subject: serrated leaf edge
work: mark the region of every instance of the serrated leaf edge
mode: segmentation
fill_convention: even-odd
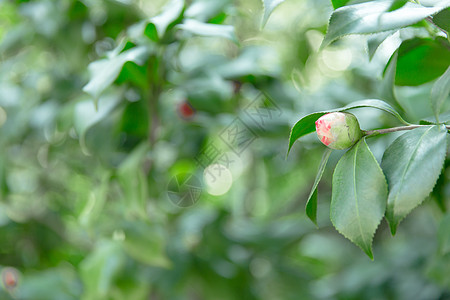
[[[408,213],[401,218],[395,223],[395,227],[396,228],[392,228],[393,225],[394,227],[394,224],[391,225],[391,224],[386,216],[387,223],[388,222],[390,229],[392,235],[395,235],[398,227],[401,222],[402,221],[415,209],[424,203],[425,201],[436,185],[437,181],[437,177],[433,185],[430,189],[426,194],[426,196],[414,206],[412,208]],[[427,130],[421,138],[430,130],[435,126],[438,126],[436,125],[431,125],[429,130]],[[443,165],[445,160],[445,155],[444,155],[440,164]],[[387,212],[389,204],[389,193],[388,196],[388,204],[386,208],[386,212]],[[446,137],[444,144],[445,142],[445,148],[447,148],[447,139]],[[393,207],[395,206],[395,202],[394,201]],[[406,170],[403,175],[403,177],[406,172]],[[448,130],[446,129],[444,128],[444,130]],[[416,151],[415,149],[414,154]],[[394,209],[395,208],[391,209],[394,210]]]
[[[359,247],[366,255],[368,255],[371,260],[373,260],[373,240],[376,232],[383,219],[383,216],[381,217],[376,225],[375,229],[371,235],[370,238],[369,253],[358,244],[340,230],[337,228],[332,217],[330,215],[330,219],[335,229],[342,235],[349,240],[355,245]],[[379,170],[383,176],[386,188],[387,187],[388,187],[386,178],[378,162],[370,149],[367,144],[365,140],[365,138],[362,138],[360,142],[356,143],[354,147],[359,147],[359,144],[363,142],[366,145],[369,152],[376,164]],[[388,190],[386,190],[386,195],[388,194]],[[355,153],[355,161],[356,159],[356,151]],[[354,163],[354,166],[356,166],[356,163]]]
[[[367,35],[386,32],[393,30],[398,30],[411,26],[412,24],[407,25],[403,26],[397,27],[394,29],[387,29],[374,32],[360,33],[347,33],[339,36],[333,39],[329,40],[326,39],[328,33],[328,29],[330,25],[331,21],[332,18],[335,12],[339,10],[348,8],[349,7],[366,3],[364,2],[362,3],[358,3],[350,5],[343,6],[338,8],[333,11],[328,21],[327,28],[327,32],[319,48],[321,50],[328,46],[329,45],[336,40],[350,35]],[[449,7],[443,6],[441,10],[431,14],[429,16],[436,14]],[[419,4],[415,3],[413,3],[417,5]],[[423,6],[421,6],[425,8],[427,7]],[[426,17],[422,19],[423,21]]]

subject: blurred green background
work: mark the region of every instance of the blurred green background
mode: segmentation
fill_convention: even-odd
[[[366,36],[351,36],[318,51],[333,9],[329,0],[287,0],[276,9],[262,29],[263,6],[260,0],[199,0],[170,2],[162,0],[53,0],[17,1],[0,0],[0,266],[3,275],[0,299],[191,299],[450,299],[450,256],[438,256],[437,229],[442,213],[436,202],[428,201],[404,220],[393,238],[384,220],[374,239],[374,261],[334,230],[329,219],[332,171],[342,152],[333,153],[319,188],[319,229],[305,217],[304,207],[324,149],[314,135],[297,142],[287,159],[286,155],[290,128],[301,116],[322,109],[339,107],[356,100],[382,97],[383,69],[401,39],[428,34],[422,27],[411,28],[389,38],[369,61],[366,51]],[[432,115],[428,102],[422,100],[432,86],[427,84],[416,87],[399,87],[397,93],[412,121]],[[362,129],[396,126],[396,119],[376,111],[356,110]],[[449,161],[431,198],[449,203]],[[395,135],[371,139],[369,144],[378,160]]]

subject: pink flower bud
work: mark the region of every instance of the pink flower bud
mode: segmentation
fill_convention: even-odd
[[[1,277],[3,285],[7,290],[11,290],[15,289],[18,284],[19,277],[19,273],[18,270],[12,267],[6,267],[2,269],[1,273]]]
[[[316,126],[316,130],[319,140],[328,147],[334,149],[339,150],[346,149],[354,145],[362,136],[362,132],[357,119],[353,114],[341,112],[334,112],[323,115],[315,122]]]

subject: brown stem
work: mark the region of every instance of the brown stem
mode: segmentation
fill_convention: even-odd
[[[389,128],[384,129],[372,130],[364,131],[364,135],[367,137],[374,136],[381,134],[389,133],[393,132],[409,130],[415,129],[421,127],[428,126],[432,126],[430,125],[412,125],[408,126],[404,126]],[[447,125],[446,127],[449,131],[450,129],[450,125]]]
[[[159,109],[159,99],[161,95],[163,89],[162,85],[163,85],[164,72],[162,62],[161,60],[162,54],[150,58],[149,63],[148,70],[149,82],[148,82],[150,89],[148,93],[148,100],[147,98],[148,110],[149,121],[148,128],[148,142],[150,146],[150,149],[152,149],[157,139],[157,131],[159,127],[160,123],[158,111]],[[152,162],[149,158],[144,164],[144,170],[145,174],[149,174],[152,166]]]
[[[426,18],[426,21],[433,25],[445,34],[447,35],[448,38],[448,34],[447,31],[442,28],[435,23],[434,22],[432,18],[432,16],[431,18],[430,16]]]

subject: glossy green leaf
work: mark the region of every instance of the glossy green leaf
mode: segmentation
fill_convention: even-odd
[[[380,96],[394,107],[400,111],[404,111],[402,107],[398,101],[395,92],[395,82],[396,68],[398,56],[398,51],[395,51],[388,63],[385,70],[384,77],[381,83],[380,88]]]
[[[148,68],[145,64],[141,66],[131,61],[129,61],[124,64],[122,69],[115,82],[117,84],[125,83],[126,82],[131,83],[137,86],[143,90],[147,90],[150,86],[148,76]]]
[[[371,60],[375,54],[380,45],[390,36],[396,31],[387,31],[389,32],[384,32],[372,35],[368,38],[367,42],[369,58]]]
[[[113,83],[119,75],[125,63],[131,61],[139,65],[143,65],[149,54],[150,53],[148,48],[143,46],[132,48],[110,58],[95,61],[89,65],[89,69],[91,76],[90,80],[83,88],[83,90],[97,100],[103,91]]]
[[[335,9],[339,8],[346,5],[346,4],[351,1],[349,0],[331,0],[334,10]]]
[[[186,10],[184,16],[188,18],[195,19],[200,20],[198,21],[206,22],[210,21],[210,19],[215,17],[221,14],[225,9],[233,0],[217,0],[213,1],[209,0],[195,0]]]
[[[267,22],[274,9],[279,5],[285,1],[286,0],[262,0],[263,2],[264,11],[262,21],[262,26],[264,26]]]
[[[443,255],[450,253],[450,214],[446,214],[442,219],[439,226],[438,231],[438,240],[439,246],[438,246],[440,254]]]
[[[322,48],[328,45],[335,40],[343,36],[351,34],[362,34],[375,33],[390,30],[398,29],[416,23],[421,20],[442,10],[450,5],[450,3],[446,2],[441,4],[443,6],[431,7],[426,7],[410,2],[395,11],[389,12],[388,11],[392,4],[392,1],[372,1],[368,2],[342,7],[334,11],[330,19],[327,33],[321,45]]]
[[[315,121],[327,113],[329,112],[327,111],[328,112],[323,112],[313,113],[306,116],[302,118],[292,127],[289,140],[288,155],[292,146],[296,140],[305,135],[311,133],[315,131]]]
[[[436,82],[433,86],[431,93],[431,103],[434,114],[435,112],[436,119],[439,123],[439,116],[442,106],[443,105],[445,100],[449,97],[450,91],[450,67],[448,67],[446,71]]]
[[[443,126],[425,126],[409,131],[402,135],[393,142],[384,153],[381,166],[387,178],[389,186],[389,190],[388,205],[386,213],[386,219],[388,220],[393,236],[395,233],[398,225],[402,219],[406,217],[415,207],[419,205],[432,190],[442,170],[442,167],[446,153],[447,131]]]
[[[387,11],[389,12],[394,11],[404,6],[408,1],[409,0],[394,0],[391,5],[388,9]]]
[[[448,112],[446,113],[440,114],[438,118],[440,123],[449,124],[450,124],[450,112]],[[437,124],[436,118],[434,117],[429,117],[422,119],[419,124],[422,125],[426,125]]]
[[[164,7],[162,12],[158,15],[149,19],[144,31],[145,35],[149,37],[152,40],[157,41],[162,38],[165,34],[168,28],[181,18],[184,10],[184,0],[172,0]]]
[[[446,8],[448,9],[444,10],[433,16],[433,22],[440,28],[446,31],[446,32],[450,32],[450,8]]]
[[[237,43],[237,36],[236,38],[234,27],[230,25],[222,25],[205,23],[192,19],[186,19],[183,23],[178,25],[177,27],[183,30],[191,33],[197,35],[207,37],[218,37],[225,38]]]
[[[307,201],[305,210],[307,215],[313,223],[317,225],[317,200],[318,196],[317,187],[320,181],[325,169],[327,162],[332,151],[332,149],[328,148],[326,148],[321,161],[312,189],[310,193]]]
[[[358,101],[351,103],[344,107],[330,110],[313,113],[306,116],[302,118],[292,127],[289,140],[289,144],[288,153],[296,140],[305,135],[311,133],[315,131],[315,121],[325,114],[332,112],[344,111],[357,108],[367,107],[379,109],[386,112],[391,114],[397,118],[401,122],[406,125],[409,125],[400,115],[394,108],[385,102],[380,100],[374,99],[364,100]]]
[[[431,118],[427,118],[429,119],[423,119],[419,121],[419,124],[422,125],[437,125],[437,122],[435,120],[431,120]]]
[[[416,86],[430,81],[442,75],[450,64],[450,52],[448,49],[450,45],[444,38],[439,37],[434,40],[425,38],[416,38],[404,41],[398,49],[398,55],[395,81],[396,85],[407,86]]]
[[[330,212],[331,220],[335,228],[342,234],[358,246],[373,260],[372,247],[372,243],[373,237],[384,215],[386,207],[387,191],[387,185],[385,177],[378,163],[366,143],[365,138],[363,138],[340,159],[333,174],[332,191],[332,198]]]

